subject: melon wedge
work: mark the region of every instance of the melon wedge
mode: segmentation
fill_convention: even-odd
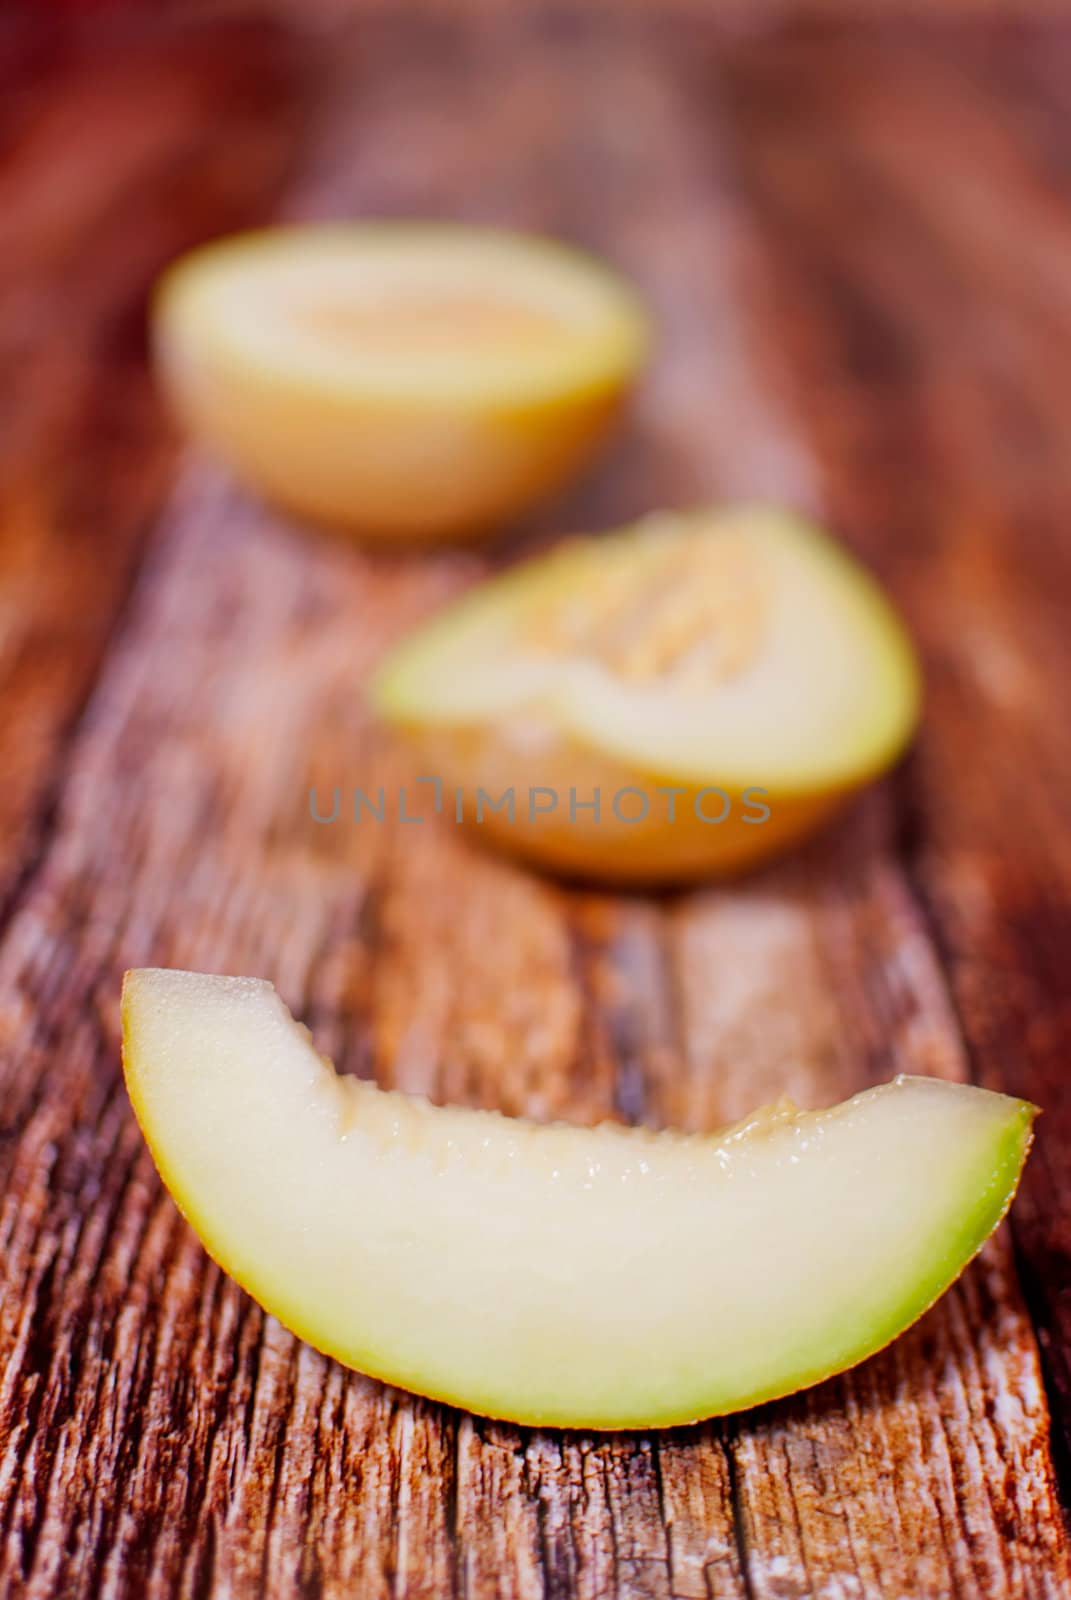
[[[484,534],[555,490],[584,465],[603,440],[645,360],[651,337],[646,314],[630,287],[597,260],[549,240],[491,229],[443,223],[366,223],[280,227],[223,241],[195,251],[166,273],[154,304],[154,340],[162,382],[184,422],[252,486],[296,513],[374,540],[426,541]]]
[[[450,799],[444,809],[485,838],[551,869],[609,881],[674,882],[710,873],[732,873],[761,862],[810,832],[901,753],[915,729],[920,709],[920,672],[908,634],[876,583],[830,537],[793,515],[764,506],[655,515],[624,531],[570,542],[478,587],[397,645],[381,664],[369,690],[373,710],[404,737]]]
[[[128,972],[123,995],[123,1065],[131,1100],[163,1179],[212,1256],[264,1306],[309,1343],[365,1373],[491,1416],[523,1422],[614,1429],[686,1422],[786,1394],[852,1365],[896,1337],[947,1288],[1001,1220],[1013,1196],[1029,1145],[1035,1108],[1020,1100],[938,1080],[902,1077],[826,1111],[802,1112],[781,1103],[715,1134],[685,1135],[616,1126],[537,1125],[486,1111],[441,1107],[335,1073],[266,982],[165,970]]]

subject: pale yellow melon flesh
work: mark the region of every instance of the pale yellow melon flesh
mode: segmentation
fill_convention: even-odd
[[[279,227],[214,243],[182,259],[165,274],[154,303],[154,342],[160,379],[181,419],[252,487],[299,515],[374,541],[431,541],[484,535],[558,488],[598,450],[645,361],[652,333],[637,294],[604,264],[549,240],[487,228],[431,222],[366,222]]]
[[[572,541],[479,587],[396,646],[382,663],[371,686],[372,707],[418,752],[422,768],[463,798],[451,808],[501,843],[539,862],[599,878],[665,882],[760,862],[811,830],[898,757],[914,731],[920,707],[920,671],[907,633],[875,582],[830,539],[799,519],[767,507],[658,515],[619,533]],[[507,824],[490,803],[512,790],[515,815]],[[748,795],[759,794],[769,814],[758,822]]]
[[[705,1135],[534,1124],[485,1111],[442,1107],[336,1074],[266,982],[163,970],[128,973],[123,998],[124,1067],[132,1103],[164,1180],[211,1255],[271,1312],[313,1345],[363,1372],[482,1413],[523,1422],[612,1429],[670,1424],[727,1412],[800,1388],[855,1363],[899,1334],[951,1283],[998,1223],[1011,1201],[1030,1142],[1033,1106],[974,1087],[902,1077],[824,1112],[770,1107],[732,1128]]]

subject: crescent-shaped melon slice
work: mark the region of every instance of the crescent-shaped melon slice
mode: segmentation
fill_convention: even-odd
[[[791,1392],[854,1364],[899,1335],[948,1287],[998,1224],[1012,1199],[1030,1142],[1035,1108],[1020,1100],[942,1080],[902,1077],[826,1111],[804,1112],[782,1103],[712,1135],[533,1123],[482,1110],[448,1108],[336,1074],[266,981],[141,969],[127,974],[123,1003],[124,1066],[132,1103],[165,1183],[213,1257],[286,1326],[341,1362],[414,1391],[517,1422],[600,1428],[647,1427],[704,1418]]]

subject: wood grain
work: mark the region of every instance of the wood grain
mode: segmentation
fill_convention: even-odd
[[[120,970],[147,961],[267,975],[347,1069],[440,1098],[544,1115],[709,1126],[783,1090],[820,1104],[902,1068],[994,1082],[1041,1098],[1048,1114],[1015,1231],[1054,1395],[1067,1418],[1062,1097],[1060,943],[1071,845],[1059,802],[1071,748],[1058,714],[1066,641],[1062,347],[1069,316],[1060,269],[1071,217],[1052,138],[1071,71],[1068,35],[1046,36],[1044,74],[1021,44],[1000,64],[1000,35],[904,30],[748,41],[698,25],[551,16],[466,25],[377,21],[331,41],[318,72],[316,124],[279,140],[300,162],[283,211],[292,216],[416,211],[485,217],[559,232],[601,249],[639,278],[662,319],[662,353],[627,434],[586,487],[508,542],[510,555],[567,528],[611,524],[657,504],[756,494],[829,515],[885,576],[923,641],[931,689],[926,735],[912,764],[796,859],[743,884],[666,898],[595,896],[557,887],[472,848],[451,824],[315,824],[308,787],[398,785],[405,763],[368,725],[359,686],[384,646],[505,554],[387,562],[308,535],[248,500],[209,464],[187,457],[123,607],[140,537],[119,533],[84,619],[65,590],[49,631],[62,664],[30,775],[14,793],[13,889],[0,948],[0,1434],[0,1589],[29,1597],[221,1595],[552,1597],[1059,1596],[1071,1582],[1037,1342],[1004,1233],[920,1326],[855,1373],[744,1417],[650,1436],[568,1435],[488,1423],[365,1381],[299,1344],[212,1266],[162,1190],[127,1107],[116,1060]],[[74,515],[65,500],[19,537],[50,585]],[[100,280],[128,312],[141,285],[115,265]],[[7,695],[16,714],[42,681],[25,668]],[[39,494],[50,474],[21,446],[12,453]],[[119,416],[136,414],[137,379],[109,391]],[[204,115],[175,95],[169,138]],[[3,727],[4,760],[23,758],[18,716]],[[159,476],[123,511],[141,526]],[[86,330],[107,326],[108,310],[86,303]],[[251,198],[272,162],[250,158]],[[138,464],[162,449],[152,421]],[[161,96],[141,88],[140,127]],[[40,431],[62,449],[66,422]]]
[[[69,42],[42,29],[0,54],[0,131],[6,156],[0,167],[0,362],[6,379],[0,406],[0,686],[4,707],[4,781],[0,789],[0,905],[10,898],[13,879],[36,859],[35,822],[48,813],[60,779],[58,756],[90,686],[127,591],[174,452],[145,369],[141,301],[157,272],[175,252],[226,228],[247,222],[278,188],[293,152],[299,73],[279,34],[234,24],[210,34],[194,31],[103,43]]]

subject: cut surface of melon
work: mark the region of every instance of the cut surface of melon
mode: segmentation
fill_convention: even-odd
[[[644,360],[651,339],[647,319],[636,296],[620,278],[595,260],[546,239],[442,222],[297,225],[238,237],[197,250],[166,274],[156,301],[155,332],[161,375],[182,417],[251,483],[296,510],[370,535],[431,537],[484,529],[552,490],[582,464],[601,439]]]
[[[395,648],[382,665],[371,688],[374,708],[412,740],[448,784],[473,795],[477,789],[541,786],[554,791],[562,802],[531,827],[515,826],[513,842],[531,852],[624,876],[714,868],[765,855],[821,820],[840,799],[893,762],[910,737],[918,717],[921,684],[914,652],[901,623],[874,581],[827,536],[795,517],[767,508],[659,515],[617,534],[575,541],[483,585]],[[696,817],[695,794],[712,785],[738,796],[761,789],[771,816],[760,824],[743,821],[739,800],[721,828]],[[610,808],[617,787],[645,787],[651,797],[644,823],[621,823]],[[669,808],[652,791],[674,783],[682,786],[675,826],[659,826]],[[602,790],[602,813],[597,826],[590,807],[573,812],[567,800],[588,798],[596,786]]]
[[[123,1003],[124,1068],[134,1109],[164,1180],[211,1255],[273,1314],[319,1349],[372,1376],[490,1415],[524,1422],[603,1428],[658,1426],[726,1412],[801,1388],[862,1359],[901,1333],[951,1283],[1005,1214],[1029,1146],[1034,1107],[1006,1096],[937,1080],[902,1077],[826,1111],[802,1112],[784,1103],[709,1135],[532,1123],[485,1111],[442,1107],[336,1074],[266,981],[149,969],[127,974]]]

